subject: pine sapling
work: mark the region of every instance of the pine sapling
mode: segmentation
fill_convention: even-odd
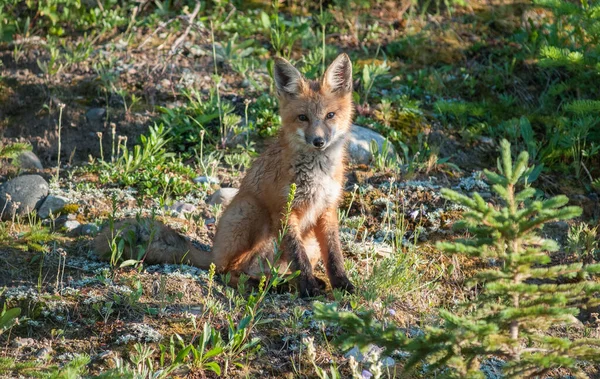
[[[470,197],[448,189],[441,190],[444,197],[467,208],[463,219],[456,226],[467,230],[470,238],[452,242],[439,243],[437,247],[447,253],[487,259],[495,263],[494,267],[478,272],[468,284],[481,287],[480,294],[469,304],[463,306],[473,311],[456,314],[443,310],[440,315],[444,322],[441,327],[430,328],[423,336],[413,340],[405,347],[413,354],[407,366],[412,366],[425,357],[435,367],[449,367],[454,375],[461,377],[484,377],[479,368],[480,359],[495,356],[505,359],[504,374],[508,377],[526,377],[541,376],[556,368],[567,368],[579,377],[587,377],[579,366],[582,361],[600,362],[600,340],[588,338],[572,339],[557,336],[548,332],[553,326],[573,324],[581,306],[594,306],[598,301],[593,297],[600,289],[600,285],[590,280],[590,275],[600,271],[600,265],[585,266],[581,263],[562,265],[550,265],[551,259],[548,253],[559,249],[555,241],[540,237],[537,232],[545,223],[573,218],[581,215],[581,208],[567,205],[568,197],[561,195],[545,200],[534,199],[536,191],[526,182],[534,167],[528,168],[528,152],[522,152],[513,164],[509,143],[503,139],[497,173],[485,170],[485,175],[503,204],[499,207],[488,204],[477,192]]]
[[[372,313],[357,315],[350,312],[339,312],[334,305],[315,304],[315,314],[319,319],[341,327],[345,330],[338,339],[340,346],[347,349],[353,346],[364,348],[373,343],[382,347],[389,353],[399,348],[410,355],[403,368],[408,371],[423,362],[429,363],[424,368],[433,377],[485,378],[480,366],[482,359],[498,357],[506,362],[503,367],[505,377],[542,377],[555,368],[568,369],[577,377],[588,377],[582,369],[582,363],[600,362],[600,340],[592,338],[570,338],[559,336],[552,327],[569,325],[578,322],[575,318],[580,308],[598,306],[600,285],[591,280],[591,275],[600,273],[600,264],[584,265],[580,262],[564,265],[552,265],[549,253],[559,249],[555,241],[540,237],[537,233],[546,223],[574,218],[581,214],[580,207],[566,206],[568,199],[563,195],[544,200],[535,199],[536,191],[527,182],[536,174],[533,167],[528,168],[528,152],[522,152],[513,165],[509,142],[502,140],[498,173],[485,170],[488,181],[502,202],[496,206],[489,204],[476,192],[470,197],[448,189],[441,190],[444,197],[463,206],[467,209],[457,227],[466,229],[469,237],[455,242],[438,243],[438,248],[449,254],[461,254],[490,261],[492,267],[479,272],[466,284],[479,289],[479,294],[471,301],[461,306],[456,313],[440,309],[441,325],[426,327],[423,334],[411,339],[396,325],[384,325],[374,320]]]

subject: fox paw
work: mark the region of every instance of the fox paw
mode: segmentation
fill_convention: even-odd
[[[355,291],[355,287],[346,276],[342,276],[344,277],[334,278],[330,279],[332,287],[332,288],[341,289],[346,291],[349,293],[354,293]]]
[[[317,283],[318,288],[323,291],[325,291],[327,288],[327,282],[324,280],[320,278],[315,276],[315,279]]]
[[[317,296],[321,294],[321,289],[318,281],[315,277],[311,277],[313,278],[300,279],[299,286],[300,296],[304,298]]]

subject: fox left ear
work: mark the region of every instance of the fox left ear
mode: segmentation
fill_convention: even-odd
[[[274,67],[274,79],[277,91],[280,96],[288,96],[293,98],[299,95],[303,90],[305,82],[301,74],[291,63],[284,59],[276,56]]]
[[[337,92],[343,94],[352,92],[352,65],[349,57],[346,53],[342,53],[333,61],[327,69],[323,77],[323,84],[332,92]]]

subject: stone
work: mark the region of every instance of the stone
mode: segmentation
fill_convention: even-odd
[[[373,154],[371,150],[371,141],[374,140],[376,141],[380,151],[381,151],[386,140],[383,136],[373,130],[353,124],[351,127],[351,131],[347,147],[349,158],[351,162],[358,164],[369,164],[373,158]],[[387,151],[388,156],[395,156],[395,151],[391,142],[388,142]]]
[[[170,206],[165,206],[165,210],[169,210],[174,213],[175,213],[180,216],[184,216],[187,213],[191,213],[195,211],[197,209],[195,205],[193,204],[176,201]]]
[[[219,183],[219,179],[211,176],[199,176],[195,178],[194,177],[193,181],[198,184],[205,184],[203,183],[210,184],[217,184]]]
[[[90,223],[91,224],[86,224],[81,226],[80,230],[80,234],[83,235],[95,236],[99,231],[100,229],[96,224]]]
[[[49,185],[45,179],[39,175],[23,175],[8,181],[0,186],[0,215],[3,220],[9,220],[15,215],[20,216],[24,216],[37,209],[41,206],[49,191]]]
[[[53,351],[51,347],[42,347],[35,355],[37,360],[45,361],[49,359],[51,354]]]
[[[29,151],[25,151],[19,155],[16,159],[16,164],[17,162],[18,167],[24,170],[43,170],[43,166],[40,160],[35,153]]]
[[[63,225],[63,227],[66,231],[67,233],[76,232],[81,225],[78,221],[74,220],[67,220]]]
[[[251,133],[247,130],[239,131],[236,133],[237,132],[233,130],[227,135],[226,146],[229,148],[235,148],[239,146],[245,146],[247,141],[250,141]]]
[[[20,348],[34,345],[36,341],[32,338],[28,338],[16,337],[12,342],[12,346],[16,348]]]
[[[214,193],[211,197],[208,202],[209,205],[216,205],[221,204],[224,208],[231,202],[237,193],[238,193],[239,189],[235,188],[221,188]]]
[[[88,122],[101,122],[103,119],[106,113],[106,109],[104,108],[92,108],[86,112],[85,116]]]
[[[43,219],[50,217],[50,214],[56,215],[64,206],[68,204],[68,199],[62,196],[48,195],[45,200],[40,207],[38,212],[38,216]]]

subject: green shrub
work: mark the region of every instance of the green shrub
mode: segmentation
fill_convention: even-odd
[[[359,317],[349,313],[338,313],[334,307],[319,305],[316,313],[319,318],[344,327],[350,333],[341,337],[344,348],[355,344],[363,347],[372,342],[391,350],[401,348],[411,354],[405,366],[407,370],[426,360],[429,370],[441,369],[449,377],[485,378],[480,369],[481,360],[494,356],[506,360],[503,371],[507,377],[543,377],[555,368],[569,369],[579,377],[586,377],[580,365],[581,361],[600,362],[600,340],[589,338],[567,338],[548,333],[555,326],[573,324],[581,306],[595,306],[599,301],[594,297],[600,290],[600,285],[590,280],[590,275],[600,272],[600,264],[584,266],[581,262],[564,265],[550,265],[551,259],[548,253],[558,250],[557,242],[539,237],[537,231],[545,224],[553,221],[570,219],[581,214],[580,207],[565,206],[569,199],[563,195],[545,200],[535,199],[536,190],[529,186],[529,177],[534,167],[527,167],[528,153],[522,152],[513,165],[509,143],[504,139],[497,173],[485,170],[485,174],[502,203],[500,207],[493,206],[476,193],[469,197],[448,189],[441,190],[444,197],[465,207],[464,219],[455,225],[459,228],[465,229],[471,237],[453,242],[438,243],[438,247],[446,253],[486,259],[492,263],[492,267],[479,272],[467,283],[472,287],[479,288],[479,295],[455,313],[440,309],[441,325],[426,328],[423,335],[410,339],[397,327],[383,327],[374,320],[372,314]]]

